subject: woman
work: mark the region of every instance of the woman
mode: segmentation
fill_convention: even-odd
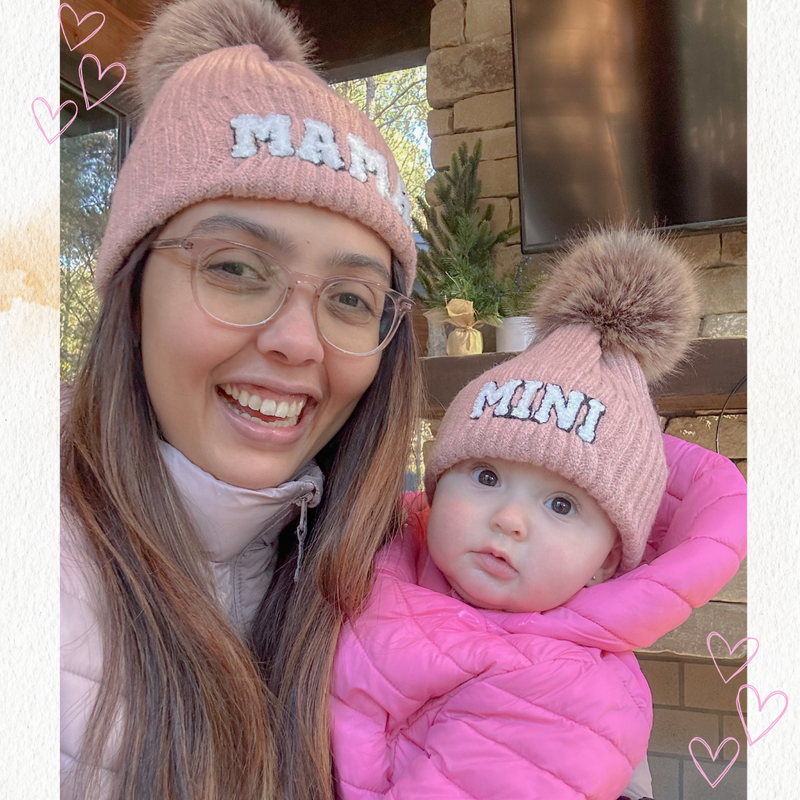
[[[62,798],[246,798],[330,796],[331,776],[327,727],[329,668],[342,615],[358,608],[370,585],[372,557],[396,525],[406,453],[418,412],[418,375],[406,299],[415,275],[415,248],[408,225],[408,201],[395,162],[374,125],[303,65],[306,48],[290,20],[262,0],[186,0],[166,8],[146,37],[137,58],[136,87],[144,119],[118,179],[96,275],[104,305],[81,372],[66,400],[62,433]]]
[[[104,305],[81,371],[65,401],[62,434],[62,798],[329,799],[333,797],[328,702],[331,664],[343,616],[357,611],[370,591],[373,555],[399,526],[401,478],[419,406],[416,356],[407,314],[416,261],[405,192],[391,153],[374,125],[304,66],[306,48],[291,22],[266,0],[182,0],[165,8],[145,38],[137,58],[135,82],[143,120],[118,180],[96,274]],[[691,474],[669,476],[691,484]]]

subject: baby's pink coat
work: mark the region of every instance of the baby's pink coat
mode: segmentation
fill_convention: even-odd
[[[730,461],[699,447],[664,436],[670,476],[642,566],[603,584],[582,590],[562,606],[545,613],[504,613],[475,609],[456,598],[422,544],[428,511],[413,513],[398,536],[377,556],[375,585],[363,614],[344,626],[337,649],[332,682],[333,749],[340,797],[352,800],[372,798],[512,800],[616,799],[626,786],[634,767],[645,757],[652,721],[651,694],[631,649],[645,647],[686,620],[692,610],[710,600],[734,575],[746,551],[746,502],[744,478]]]

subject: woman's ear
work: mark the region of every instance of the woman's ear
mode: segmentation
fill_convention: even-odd
[[[598,569],[590,580],[586,584],[587,587],[599,584],[605,582],[615,574],[619,566],[622,556],[622,543],[619,536],[603,563]]]

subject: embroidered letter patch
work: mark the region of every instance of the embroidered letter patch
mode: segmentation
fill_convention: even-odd
[[[510,418],[522,420],[530,420],[539,424],[546,424],[553,421],[559,429],[567,433],[572,432],[582,408],[586,407],[586,413],[582,422],[575,430],[576,435],[589,445],[595,441],[597,429],[606,407],[602,402],[574,389],[566,397],[561,386],[551,383],[546,383],[537,408],[533,409],[534,399],[544,383],[539,380],[510,379],[498,387],[494,381],[484,382],[475,400],[470,418],[479,419],[487,408],[491,408],[493,417]]]
[[[381,196],[389,198],[389,187],[388,166],[386,158],[377,151],[368,147],[365,141],[361,138],[352,134],[348,134],[348,141],[351,157],[351,165],[348,173],[363,183],[367,182],[367,172],[375,175],[377,188]]]
[[[272,114],[262,117],[252,114],[243,114],[230,121],[234,132],[235,145],[232,149],[232,156],[239,158],[245,158],[255,155],[257,151],[256,140],[267,143],[270,154],[274,156],[284,157],[293,155],[294,151],[290,139],[291,118],[286,115]]]
[[[547,383],[545,393],[541,403],[533,418],[537,423],[544,424],[549,420],[551,412],[555,408],[556,416],[556,424],[561,430],[570,431],[574,424],[579,410],[587,396],[580,391],[574,390],[569,393],[569,397],[565,400],[562,388],[556,384]]]
[[[576,431],[577,435],[584,441],[588,443],[593,443],[595,439],[596,431],[599,422],[606,408],[599,400],[593,398],[588,400],[588,410],[584,421],[580,427]]]
[[[515,391],[523,382],[522,380],[510,380],[498,388],[494,381],[490,381],[484,384],[477,397],[474,404],[471,418],[476,419],[481,416],[485,407],[496,405],[493,416],[506,417],[510,412],[510,404]]]
[[[257,155],[259,142],[267,143],[270,155],[281,157],[295,156],[316,165],[323,165],[339,172],[346,167],[333,128],[324,122],[310,118],[304,119],[303,141],[295,152],[291,142],[292,119],[287,115],[272,113],[262,117],[255,114],[241,114],[230,121],[234,134],[234,143],[230,154],[235,158],[247,158]],[[388,159],[377,150],[368,146],[362,138],[351,133],[346,136],[350,152],[350,163],[348,174],[362,183],[367,183],[371,174],[379,195],[389,200],[401,216],[407,226],[411,226],[410,203],[404,181],[398,172],[395,192],[391,192]]]
[[[303,141],[297,152],[298,157],[316,164],[322,163],[335,170],[340,170],[344,165],[338,146],[335,141],[333,128],[325,123],[308,118],[305,118],[305,133]]]

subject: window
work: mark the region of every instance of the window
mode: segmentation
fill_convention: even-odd
[[[124,100],[117,91],[105,101],[87,110],[78,74],[79,57],[62,50],[62,74],[60,103],[70,99],[76,102],[79,110],[78,116],[60,138],[60,211],[61,217],[60,284],[61,320],[60,339],[60,369],[62,381],[74,377],[84,342],[93,326],[98,306],[93,284],[94,268],[107,221],[112,191],[122,162],[129,146],[130,132]],[[97,94],[88,96],[92,104],[117,82],[114,77],[108,76],[92,87]],[[67,122],[73,111],[62,109],[62,125]]]

